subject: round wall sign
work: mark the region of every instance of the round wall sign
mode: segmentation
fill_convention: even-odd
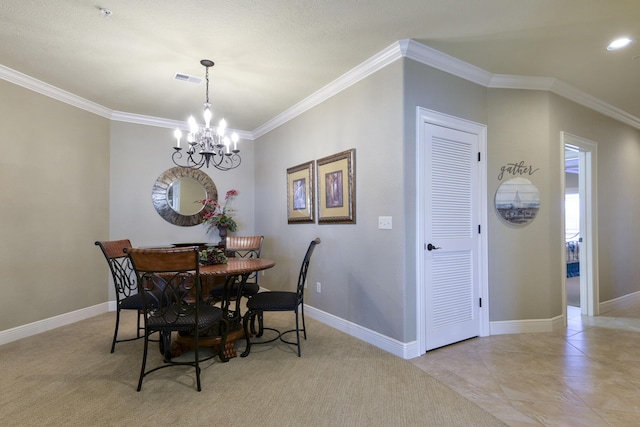
[[[514,225],[525,225],[531,222],[536,216],[540,207],[540,199],[537,187],[531,183],[528,179],[517,177],[519,178],[513,178],[502,183],[497,190],[495,198],[495,206],[501,218],[507,222]]]

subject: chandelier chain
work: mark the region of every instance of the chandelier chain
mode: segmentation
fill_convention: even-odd
[[[209,105],[209,68],[207,65],[206,68],[205,76],[206,82],[206,104]]]

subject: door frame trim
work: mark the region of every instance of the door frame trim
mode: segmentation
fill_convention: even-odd
[[[424,233],[424,205],[423,188],[425,168],[423,162],[424,139],[423,124],[431,124],[470,133],[478,136],[478,148],[480,153],[479,172],[479,187],[480,191],[478,204],[481,232],[479,238],[479,253],[480,262],[478,275],[480,280],[478,294],[482,300],[482,305],[479,309],[479,316],[480,336],[486,336],[490,335],[489,314],[488,269],[487,186],[487,126],[479,123],[435,111],[420,107],[416,107],[416,116],[416,225],[417,236],[415,241],[416,289],[416,334],[420,354],[424,354],[426,350],[426,306],[424,285],[425,277],[424,254],[424,247],[426,243]]]
[[[580,257],[585,257],[585,262],[589,267],[584,279],[581,276],[581,292],[583,292],[582,285],[586,280],[586,308],[581,306],[582,315],[595,316],[599,315],[598,251],[597,208],[597,147],[596,142],[562,131],[560,136],[562,157],[561,165],[562,169],[561,179],[562,187],[562,194],[564,198],[565,182],[565,160],[564,153],[566,144],[578,148],[580,155],[580,182],[579,186],[581,206],[584,202],[584,209],[586,213],[586,218],[580,220],[584,227],[584,243],[581,247]],[[562,240],[562,280],[563,316],[567,325],[566,288],[566,259],[564,234]],[[561,203],[562,209],[561,219],[563,231],[565,229],[564,218],[564,203]]]

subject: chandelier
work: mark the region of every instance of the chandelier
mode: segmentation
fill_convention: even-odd
[[[226,136],[227,124],[223,117],[216,128],[212,128],[210,124],[212,118],[211,105],[209,101],[209,68],[214,66],[214,61],[204,59],[199,62],[206,68],[206,97],[203,114],[205,122],[204,126],[198,125],[192,115],[188,118],[189,132],[186,139],[188,146],[185,152],[187,158],[183,160],[183,154],[181,145],[182,132],[178,127],[174,133],[176,144],[172,158],[173,162],[178,166],[198,169],[211,166],[223,171],[234,169],[240,165],[241,159],[237,145],[239,137],[234,131],[230,136]]]

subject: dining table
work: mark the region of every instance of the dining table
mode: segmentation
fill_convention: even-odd
[[[224,281],[224,287],[221,304],[223,314],[229,322],[229,330],[223,352],[224,356],[228,359],[237,357],[236,343],[237,339],[245,338],[242,323],[241,302],[243,289],[247,279],[251,274],[275,267],[275,261],[263,258],[237,258],[229,257],[227,263],[200,266],[200,271],[202,290],[202,295],[206,298],[210,286]],[[193,337],[185,334],[179,336],[172,344],[171,352],[173,357],[188,351],[193,346]],[[200,347],[208,347],[219,348],[222,338],[218,332],[212,331],[206,331],[200,335],[199,340]],[[238,283],[238,287],[233,287],[233,283]]]

